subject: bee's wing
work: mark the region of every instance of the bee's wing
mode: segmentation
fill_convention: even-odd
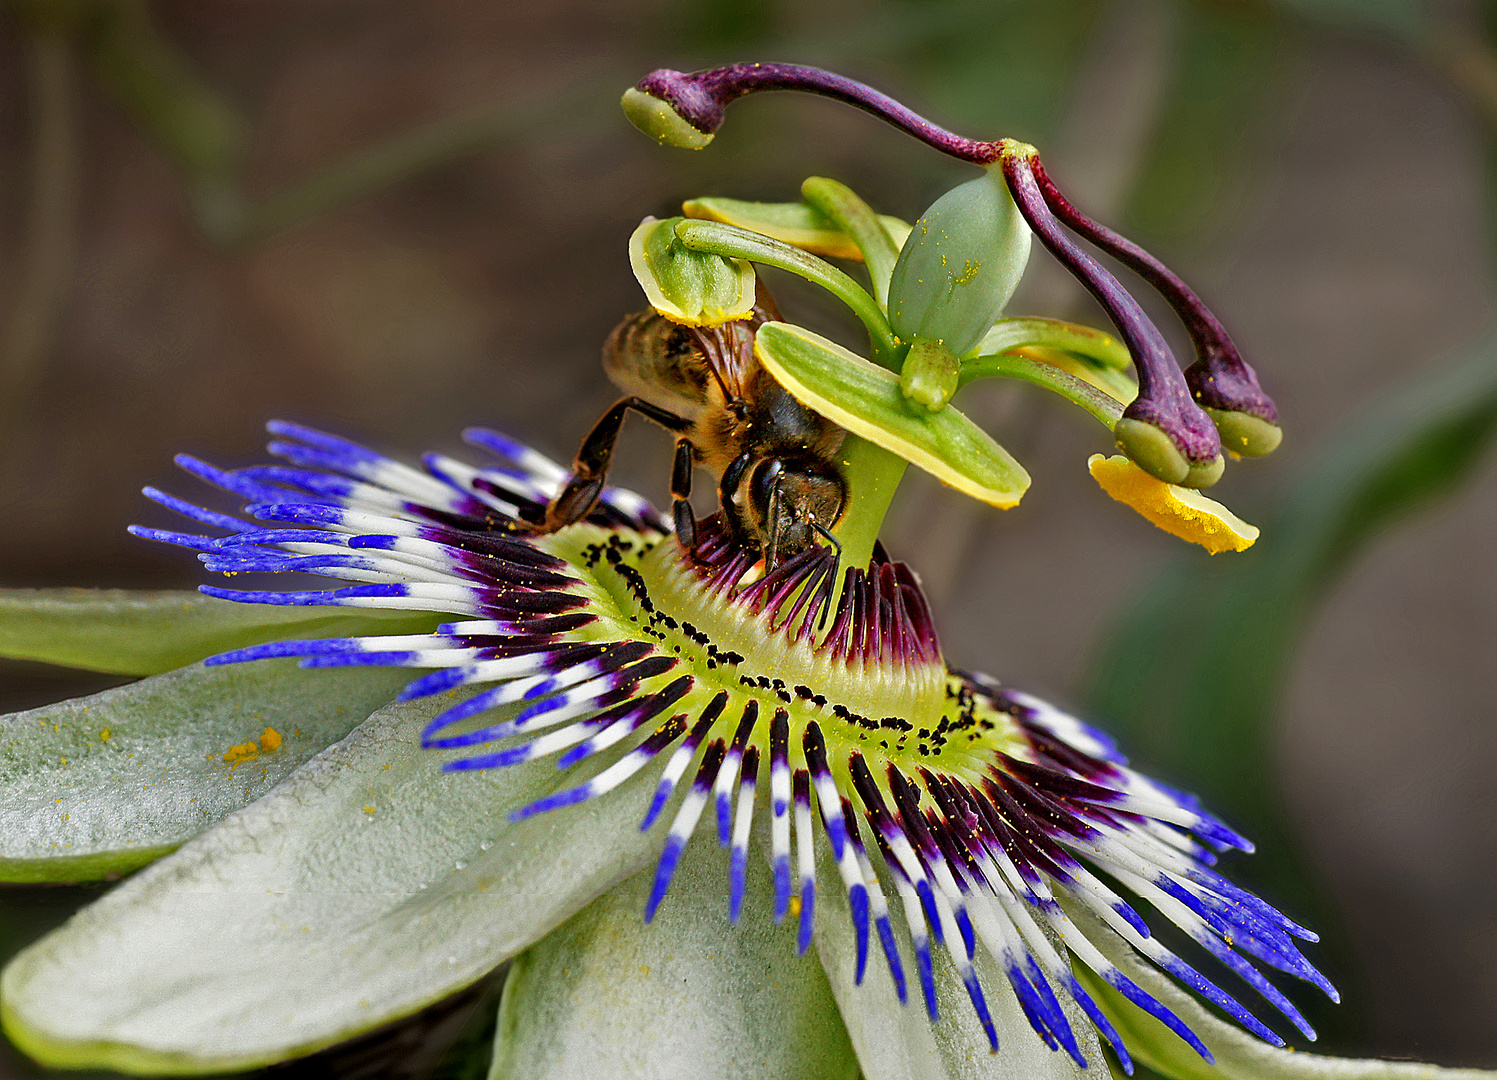
[[[730,322],[714,328],[695,328],[692,332],[697,339],[705,363],[714,376],[724,399],[713,405],[725,405],[734,402],[749,404],[758,392],[763,370],[754,355],[754,336],[757,329],[765,321],[781,321],[780,311],[761,278],[756,278],[755,308],[751,319]]]
[[[712,329],[700,328],[693,330],[701,349],[702,358],[713,377],[722,396],[722,400],[713,404],[724,406],[732,402],[748,402],[754,392],[759,364],[754,355],[754,325],[744,321],[736,321]]]

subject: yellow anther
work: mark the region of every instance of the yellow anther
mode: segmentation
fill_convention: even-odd
[[[1130,506],[1156,526],[1174,535],[1204,547],[1213,554],[1247,549],[1258,539],[1259,529],[1239,519],[1224,506],[1195,490],[1163,482],[1121,455],[1106,457],[1097,453],[1088,459],[1089,472],[1109,496]]]

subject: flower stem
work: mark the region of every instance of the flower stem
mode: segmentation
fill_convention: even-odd
[[[852,79],[816,68],[780,63],[742,63],[691,73],[661,68],[642,79],[636,90],[668,104],[677,114],[700,133],[711,136],[721,125],[726,105],[745,95],[766,91],[796,91],[823,96],[849,104],[887,122],[919,140],[955,158],[980,165],[992,164],[1002,152],[998,143],[970,139],[955,134],[917,114],[894,99]]]
[[[856,281],[829,263],[781,241],[725,223],[688,219],[675,226],[675,233],[682,244],[695,251],[741,259],[786,270],[822,287],[842,301],[862,321],[869,335],[874,361],[897,372],[902,352],[879,305]]]
[[[873,549],[885,516],[904,473],[907,463],[902,457],[850,433],[846,437],[839,456],[848,488],[848,509],[833,532],[841,543],[844,564],[851,567],[866,567],[871,560]]]
[[[984,376],[1002,376],[1021,379],[1056,393],[1088,412],[1111,432],[1123,414],[1124,405],[1109,395],[1069,373],[1049,364],[1011,353],[1001,353],[980,356],[962,363],[961,385]]]

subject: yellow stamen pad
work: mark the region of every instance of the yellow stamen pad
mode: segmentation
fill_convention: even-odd
[[[1096,453],[1088,459],[1088,470],[1109,496],[1130,506],[1156,526],[1178,537],[1203,546],[1212,554],[1245,550],[1259,538],[1260,530],[1236,517],[1223,505],[1202,495],[1199,491],[1164,482],[1146,472],[1122,454],[1108,457]]]

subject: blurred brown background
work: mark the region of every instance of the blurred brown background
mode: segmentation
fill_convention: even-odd
[[[462,426],[483,423],[523,436],[563,461],[612,396],[595,357],[619,315],[642,305],[623,247],[636,221],[701,193],[787,201],[813,173],[848,181],[880,210],[912,219],[964,172],[870,120],[823,101],[769,96],[736,106],[714,146],[696,155],[654,147],[617,113],[619,92],[651,68],[764,58],[819,63],[868,80],[965,133],[1031,139],[1075,203],[1151,245],[1210,299],[1277,400],[1289,435],[1274,459],[1231,469],[1218,496],[1255,521],[1356,409],[1475,340],[1493,316],[1488,165],[1495,85],[1481,3],[1447,0],[1423,8],[1371,1],[962,0],[429,2],[350,0],[42,3],[0,16],[0,324],[6,365],[0,391],[0,585],[193,586],[193,561],[126,536],[125,523],[168,524],[137,492],[146,482],[197,494],[169,465],[181,449],[227,464],[255,457],[268,417],[306,420],[400,453],[457,448]],[[1278,779],[1349,949],[1329,972],[1349,1001],[1327,1032],[1331,1049],[1497,1066],[1497,584],[1497,469],[1487,464],[1457,494],[1381,537],[1327,596],[1299,647],[1279,730]],[[1021,508],[1000,516],[912,477],[886,539],[930,584],[950,659],[1077,705],[1108,620],[1179,544],[1103,498],[1082,467],[1106,442],[1091,422],[1027,391],[982,388],[964,404],[1027,464],[1036,482]],[[1013,312],[1100,319],[1039,248]],[[106,684],[28,665],[0,663],[0,708],[15,709]],[[616,479],[665,500],[669,441],[643,423],[626,433]],[[857,341],[829,303],[781,285],[789,316]],[[159,59],[156,85],[129,66]]]

